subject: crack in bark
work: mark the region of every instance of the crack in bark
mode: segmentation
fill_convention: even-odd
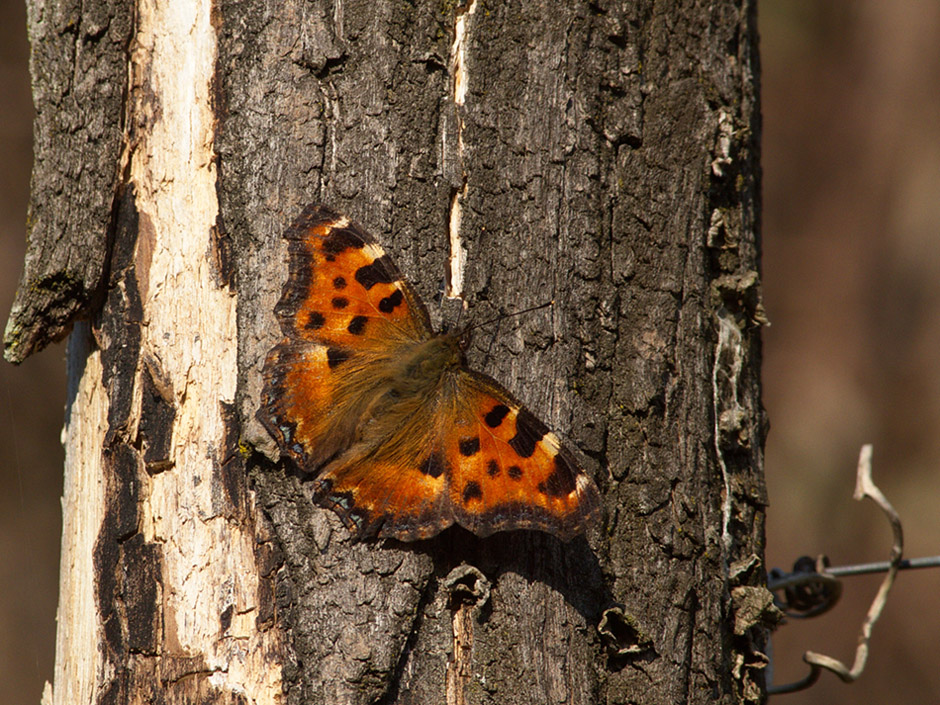
[[[398,702],[403,678],[408,661],[415,646],[424,622],[424,615],[437,590],[438,581],[432,576],[426,583],[422,591],[415,609],[415,616],[387,685],[385,693],[373,702],[372,705],[392,705]]]
[[[460,232],[462,204],[468,193],[469,185],[467,173],[463,166],[464,152],[463,134],[464,130],[464,121],[461,110],[465,103],[468,83],[468,76],[466,55],[467,37],[469,22],[476,9],[476,0],[468,0],[467,4],[459,5],[456,9],[454,23],[454,37],[451,60],[452,95],[455,111],[457,133],[456,138],[456,154],[460,170],[461,186],[452,188],[448,222],[448,229],[450,250],[446,294],[448,298],[462,298],[466,251],[461,239]],[[443,147],[443,154],[447,153],[446,143]]]
[[[489,599],[490,585],[485,575],[472,565],[462,564],[450,572],[443,584],[450,594],[450,605],[452,612],[452,628],[453,632],[452,655],[447,665],[445,684],[446,705],[466,705],[466,688],[472,676],[472,654],[474,637],[473,618]]]
[[[687,604],[684,609],[688,616],[687,642],[685,652],[685,663],[681,670],[681,683],[682,693],[681,702],[691,702],[690,695],[693,689],[693,674],[695,669],[693,665],[696,623],[699,604],[693,589],[689,591],[687,598]]]
[[[464,602],[452,614],[453,638],[453,655],[447,666],[446,689],[446,705],[466,705],[465,691],[472,674],[472,657],[473,635],[472,608]]]

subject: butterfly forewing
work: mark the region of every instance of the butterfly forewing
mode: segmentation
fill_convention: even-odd
[[[343,216],[322,206],[309,206],[285,234],[289,244],[290,274],[276,313],[287,337],[308,340],[351,351],[377,344],[386,347],[398,340],[418,340],[430,336],[432,332],[426,310],[413,289],[375,239],[360,227]]]
[[[428,315],[417,295],[376,241],[359,226],[324,206],[310,205],[284,234],[289,246],[289,276],[275,311],[286,338],[269,352],[264,369],[265,386],[259,418],[291,456],[310,472],[354,441],[358,419],[367,398],[381,385],[381,368],[395,358],[397,348],[431,336]]]

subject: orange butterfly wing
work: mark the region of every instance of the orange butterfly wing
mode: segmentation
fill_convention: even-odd
[[[554,434],[491,378],[462,368],[451,373],[432,404],[417,405],[394,432],[384,436],[380,447],[367,442],[354,446],[326,467],[316,481],[317,497],[340,514],[347,526],[359,533],[410,540],[430,537],[455,522],[481,536],[512,529],[539,529],[569,540],[598,519],[600,504],[598,489]]]
[[[599,518],[600,500],[596,486],[551,431],[494,380],[479,373],[464,371],[458,379],[456,423],[447,429],[445,445],[447,464],[451,470],[448,490],[456,521],[481,537],[504,529],[536,529],[548,532],[567,540],[582,532]]]
[[[350,530],[361,536],[375,535],[409,541],[431,537],[454,523],[454,514],[448,490],[449,479],[440,442],[446,417],[433,406],[429,408],[416,408],[414,414],[403,418],[404,423],[379,446],[368,443],[357,443],[322,469],[314,484],[315,499],[335,511]]]
[[[321,205],[307,207],[283,237],[288,240],[290,268],[289,278],[275,311],[285,336],[347,349],[359,349],[365,344],[399,340],[417,340],[430,337],[432,332],[427,312],[417,295],[376,240],[362,228],[344,216]]]
[[[265,382],[258,419],[302,468],[313,472],[354,441],[358,402],[377,384],[373,369],[394,357],[398,348],[432,336],[427,312],[411,287],[372,236],[345,217],[321,205],[308,206],[284,235],[289,247],[289,276],[275,312],[285,337],[267,356],[263,374]]]
[[[600,503],[597,488],[548,429],[490,377],[466,370],[456,336],[433,336],[425,307],[377,242],[345,217],[321,206],[308,207],[285,235],[289,242],[290,274],[276,312],[286,338],[267,355],[260,420],[302,469],[316,473],[314,499],[333,509],[355,533],[411,540],[432,536],[456,521],[480,536],[507,529],[541,529],[568,540],[597,518]]]

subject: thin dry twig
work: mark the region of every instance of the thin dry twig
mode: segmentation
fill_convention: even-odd
[[[903,546],[903,532],[901,522],[897,513],[871,478],[872,445],[868,444],[861,448],[858,466],[856,488],[853,496],[857,501],[867,497],[876,503],[890,520],[893,533],[893,543],[890,556],[890,567],[869,609],[861,629],[854,662],[851,669],[837,659],[808,650],[804,655],[804,661],[810,665],[811,671],[803,680],[788,684],[768,688],[768,694],[778,694],[798,691],[809,687],[817,681],[822,669],[830,670],[845,682],[850,683],[857,679],[863,671],[867,660],[869,643],[874,625],[880,617],[902,560]]]

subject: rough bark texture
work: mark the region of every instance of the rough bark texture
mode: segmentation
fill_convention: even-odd
[[[115,204],[120,178],[124,120],[127,61],[126,49],[132,33],[133,6],[125,2],[104,0],[54,2],[30,2],[28,20],[31,49],[30,65],[36,118],[34,124],[34,165],[27,225],[29,241],[23,273],[4,335],[5,359],[20,363],[25,357],[67,334],[73,320],[92,305],[106,272],[110,213]]]
[[[763,414],[759,404],[758,153],[759,128],[755,12],[752,2],[695,3],[453,3],[222,2],[210,10],[192,1],[194,18],[140,2],[135,38],[125,59],[131,66],[127,152],[113,164],[126,164],[118,207],[96,215],[101,231],[115,233],[103,306],[94,316],[93,337],[72,343],[81,382],[70,406],[95,402],[108,411],[100,442],[77,447],[75,473],[100,462],[104,514],[87,516],[98,538],[69,549],[74,560],[93,561],[95,588],[86,646],[103,643],[89,670],[96,702],[147,701],[161,682],[170,701],[267,702],[280,687],[289,703],[583,703],[748,702],[762,699]],[[372,229],[429,304],[442,285],[467,300],[473,321],[554,299],[555,307],[501,323],[493,340],[479,334],[470,361],[501,381],[568,440],[607,496],[605,531],[566,544],[534,531],[477,538],[457,528],[416,544],[352,543],[333,513],[311,505],[299,474],[284,466],[255,418],[263,357],[280,335],[272,313],[287,272],[281,232],[310,201],[325,201]],[[192,60],[215,71],[189,93],[174,93],[173,68]],[[237,392],[233,384],[234,321],[228,315],[237,288]],[[70,676],[57,673],[54,702],[65,702]],[[264,514],[246,487],[246,465]],[[69,205],[91,209],[79,193]],[[80,611],[65,605],[60,620]],[[268,540],[268,519],[280,549]]]
[[[284,3],[275,14],[251,2],[222,9],[220,154],[222,214],[239,256],[241,411],[248,424],[256,406],[260,361],[278,335],[271,312],[286,273],[280,233],[305,202],[321,200],[345,211],[377,233],[427,301],[445,281],[468,300],[473,321],[554,298],[554,311],[514,320],[470,355],[573,441],[608,494],[608,534],[564,545],[544,535],[519,533],[479,540],[456,529],[418,546],[350,544],[332,514],[310,507],[298,480],[278,469],[260,465],[253,475],[285,550],[278,603],[291,633],[297,665],[285,678],[296,702],[427,703],[446,701],[475,703],[743,701],[760,698],[760,638],[756,618],[733,620],[761,596],[750,591],[761,579],[763,485],[761,477],[762,414],[759,403],[759,300],[757,271],[758,137],[756,30],[753,5],[590,4],[472,3],[467,5]],[[451,572],[466,564],[480,571],[462,582]],[[261,447],[268,441],[256,426],[246,436]]]

